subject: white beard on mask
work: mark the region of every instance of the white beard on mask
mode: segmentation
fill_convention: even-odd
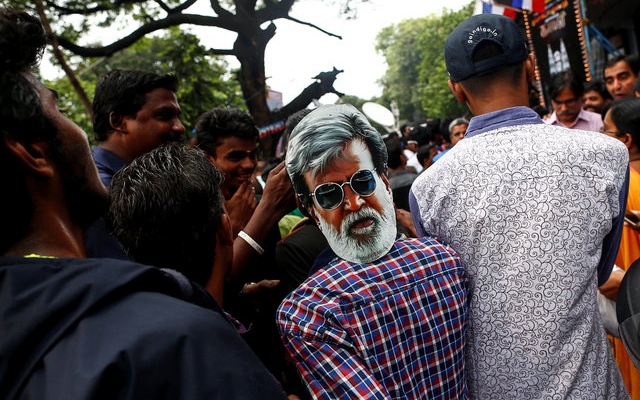
[[[383,199],[382,204],[382,213],[378,213],[375,209],[365,206],[354,212],[350,212],[342,222],[340,232],[336,232],[333,226],[326,221],[318,214],[318,226],[326,238],[332,250],[341,258],[351,262],[368,263],[376,260],[387,254],[395,241],[397,231],[395,213],[392,197],[386,194],[378,197]],[[356,222],[360,221],[365,218],[371,218],[374,223],[367,227],[358,229],[350,227]],[[367,238],[361,240],[353,236],[366,236]]]

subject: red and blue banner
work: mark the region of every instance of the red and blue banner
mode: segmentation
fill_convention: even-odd
[[[510,5],[514,8],[517,8],[534,12],[541,13],[545,12],[545,0],[512,0]]]
[[[545,0],[520,0],[490,1],[477,0],[475,6],[474,14],[490,13],[504,15],[513,19],[516,17],[516,12],[521,12],[522,10],[526,10],[538,13],[543,13],[545,10]]]

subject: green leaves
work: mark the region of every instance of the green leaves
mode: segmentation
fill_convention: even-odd
[[[395,99],[400,109],[400,119],[405,120],[413,120],[416,116],[420,119],[427,117],[447,118],[463,115],[467,110],[465,106],[457,102],[448,87],[448,76],[444,60],[444,42],[455,26],[472,14],[473,4],[471,3],[458,11],[445,10],[442,15],[431,15],[423,18],[406,20],[385,28],[378,34],[376,47],[386,58],[388,69],[382,81],[383,89],[383,100],[388,103]]]

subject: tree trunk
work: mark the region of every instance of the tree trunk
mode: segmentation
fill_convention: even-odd
[[[243,31],[239,33],[234,45],[234,51],[236,56],[240,63],[240,69],[238,78],[248,110],[258,127],[262,127],[267,125],[271,122],[270,113],[267,105],[266,96],[267,97],[264,58],[266,46],[275,33],[275,25],[271,24],[264,30],[256,27],[248,32]],[[260,153],[263,158],[268,161],[272,154],[273,146],[270,135],[260,139]]]

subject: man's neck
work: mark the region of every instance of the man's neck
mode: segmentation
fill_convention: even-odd
[[[506,109],[519,106],[523,106],[528,107],[529,105],[528,99],[520,98],[513,96],[496,97],[493,100],[487,101],[482,100],[473,102],[469,100],[469,108],[473,115],[476,116]]]
[[[577,120],[577,115],[576,113],[576,118],[574,118],[570,121],[564,120],[560,120],[556,113],[556,120],[564,126],[568,128],[572,127],[576,122]]]
[[[64,257],[81,258],[86,257],[84,234],[84,229],[66,210],[56,209],[55,205],[39,205],[37,202],[34,206],[35,210],[30,224],[31,230],[2,255],[7,256],[23,256],[31,254],[36,254],[41,256]]]
[[[36,255],[46,257],[51,257],[86,258],[86,252],[83,240],[78,240],[71,237],[75,235],[63,235],[52,239],[52,233],[48,232],[38,232],[29,234],[4,252],[3,256],[18,257],[23,257],[29,255]]]
[[[97,146],[106,150],[112,153],[121,159],[126,161],[127,165],[133,161],[133,157],[128,154],[123,147],[115,143],[113,137],[114,133],[104,142],[99,143]]]
[[[522,75],[518,82],[512,83],[505,80],[494,81],[484,89],[480,95],[472,96],[469,92],[467,95],[467,105],[474,116],[478,116],[484,114],[520,106],[529,107],[529,99],[528,84],[526,70],[522,70]]]

